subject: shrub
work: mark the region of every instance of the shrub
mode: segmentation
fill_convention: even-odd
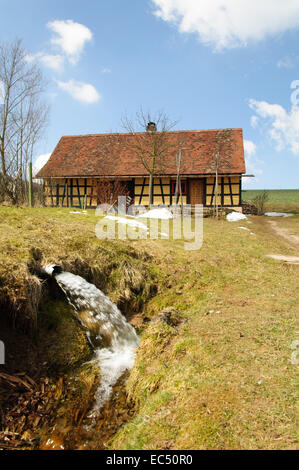
[[[254,198],[253,202],[257,209],[257,215],[261,215],[264,213],[265,209],[265,203],[268,201],[269,197],[269,193],[265,190],[260,193]]]

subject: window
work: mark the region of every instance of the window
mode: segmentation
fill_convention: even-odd
[[[187,195],[187,182],[188,181],[184,180],[182,182],[181,180],[181,185],[182,195]],[[176,194],[176,181],[171,181],[171,194],[174,195]]]

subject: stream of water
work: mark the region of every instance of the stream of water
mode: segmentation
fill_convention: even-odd
[[[65,293],[69,302],[73,307],[79,320],[87,330],[87,336],[95,352],[96,359],[99,364],[101,379],[100,384],[95,396],[96,403],[89,417],[96,416],[98,411],[110,397],[114,385],[124,372],[132,367],[134,362],[136,349],[139,344],[139,340],[134,328],[128,323],[115,304],[113,304],[107,296],[94,285],[88,282],[80,276],[67,272],[60,272],[56,273],[53,265],[45,267],[47,273],[54,276],[59,285]]]

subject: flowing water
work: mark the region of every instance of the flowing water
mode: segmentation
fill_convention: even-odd
[[[96,403],[90,417],[96,416],[98,411],[110,397],[113,386],[125,371],[131,368],[134,362],[136,349],[139,343],[139,340],[134,328],[128,323],[115,304],[94,285],[89,283],[81,277],[67,272],[55,272],[54,266],[52,265],[45,268],[48,274],[53,275],[59,285],[65,293],[69,302],[73,307],[79,320],[87,330],[87,336],[95,352],[96,359],[99,364],[101,378],[100,385],[95,395]]]

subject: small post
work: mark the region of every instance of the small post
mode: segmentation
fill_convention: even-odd
[[[69,193],[68,188],[68,184],[66,181],[66,195],[67,207],[69,207]]]
[[[86,210],[87,204],[87,196],[85,193],[84,198],[83,209]]]
[[[29,162],[28,166],[29,184],[29,206],[32,207],[33,207],[33,199],[32,182],[32,162]]]

